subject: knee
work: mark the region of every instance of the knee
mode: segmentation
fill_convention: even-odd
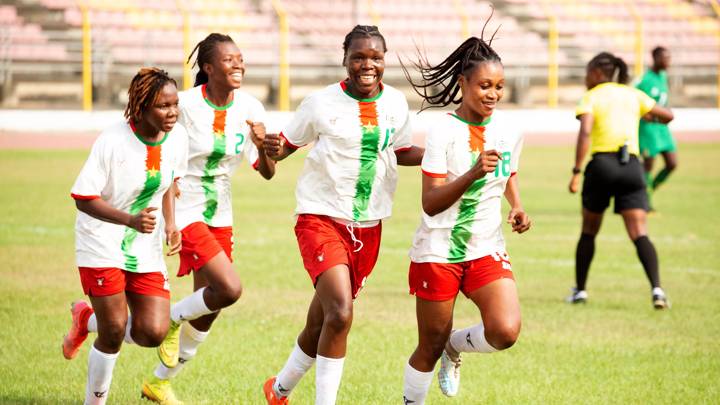
[[[444,331],[438,331],[438,332],[426,337],[421,344],[420,350],[429,360],[436,361],[440,358],[445,348],[448,338],[448,334]]]
[[[238,301],[242,294],[242,285],[239,280],[236,280],[223,286],[220,289],[219,300],[220,298],[221,307],[227,307],[233,304]]]
[[[503,350],[512,347],[516,342],[520,332],[520,321],[516,322],[508,322],[487,328],[485,332],[488,343],[497,350]]]
[[[674,171],[677,167],[677,162],[675,161],[668,161],[666,165],[666,168],[668,172],[670,172]]]
[[[348,331],[351,327],[353,316],[352,302],[348,304],[341,304],[327,311],[324,318],[323,326],[329,328],[336,333],[340,333]]]
[[[108,348],[119,349],[124,339],[126,331],[126,320],[114,320],[109,322],[101,328],[97,338]]]
[[[167,334],[168,328],[168,323],[158,323],[150,325],[144,324],[133,325],[131,331],[133,341],[138,345],[144,347],[156,347],[161,344]]]

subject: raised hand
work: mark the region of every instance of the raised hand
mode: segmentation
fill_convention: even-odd
[[[477,179],[481,179],[488,173],[494,172],[497,166],[502,159],[500,152],[494,150],[482,151],[476,163],[470,170],[474,175]]]
[[[246,122],[250,128],[250,136],[252,141],[258,149],[264,148],[263,147],[264,140],[266,136],[266,129],[264,123],[260,122],[254,122],[250,120],[246,120]]]

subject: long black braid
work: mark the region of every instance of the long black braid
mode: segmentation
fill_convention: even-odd
[[[347,53],[348,50],[352,41],[357,38],[368,38],[375,37],[379,38],[382,42],[383,52],[387,52],[386,42],[383,36],[380,32],[377,26],[363,25],[356,25],[345,37],[343,44],[343,49],[344,53],[343,60],[343,64],[344,64]]]
[[[420,111],[434,107],[444,107],[452,103],[457,104],[462,103],[462,95],[459,95],[461,89],[458,80],[460,75],[467,77],[469,73],[479,65],[488,62],[502,63],[501,59],[491,46],[492,41],[499,30],[499,25],[488,42],[483,39],[485,29],[493,14],[491,13],[483,27],[480,38],[472,37],[467,39],[442,62],[434,66],[430,65],[424,52],[417,50],[418,61],[413,63],[414,67],[419,71],[422,77],[422,81],[418,82],[413,81],[407,69],[400,59],[400,63],[406,78],[410,83],[415,91],[424,99]]]
[[[623,84],[627,84],[629,77],[627,64],[620,58],[608,52],[601,52],[590,60],[588,64],[588,69],[599,69],[604,75],[607,80]]]
[[[186,63],[189,63],[192,57],[197,50],[197,56],[192,66],[193,67],[198,66],[199,70],[196,75],[194,87],[202,84],[206,84],[209,80],[207,74],[203,69],[203,67],[206,63],[210,63],[217,44],[224,42],[230,42],[234,43],[233,39],[227,35],[216,33],[211,33],[204,39],[198,43],[189,56]]]

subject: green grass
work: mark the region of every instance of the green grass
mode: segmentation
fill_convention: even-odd
[[[720,228],[715,218],[720,202],[720,144],[681,144],[679,169],[653,200],[660,213],[650,217],[650,235],[660,255],[662,281],[673,303],[672,311],[656,312],[651,307],[648,283],[618,216],[608,214],[600,234],[589,281],[590,302],[581,306],[570,306],[561,301],[573,284],[574,249],[579,230],[579,197],[566,192],[573,154],[568,147],[527,147],[521,160],[521,184],[524,203],[535,224],[527,235],[507,235],[523,311],[523,329],[517,345],[503,353],[465,356],[462,387],[458,399],[444,399],[434,382],[427,402],[433,404],[679,404],[717,403],[720,393]],[[80,403],[84,393],[89,341],[74,361],[63,360],[59,344],[70,322],[68,303],[83,296],[74,260],[74,206],[68,192],[88,152],[0,151],[1,190],[0,249],[0,403]],[[301,263],[293,233],[294,183],[303,161],[299,155],[280,163],[277,177],[268,183],[244,167],[234,178],[236,265],[246,288],[240,301],[222,314],[198,355],[175,381],[176,393],[188,403],[223,403],[262,404],[261,383],[281,368],[301,327],[313,289]],[[339,404],[389,404],[401,402],[403,367],[416,342],[414,299],[407,294],[407,251],[419,217],[419,176],[417,168],[402,168],[393,216],[385,225],[380,259],[373,275],[357,301],[342,385],[338,400]],[[158,361],[153,350],[126,345],[122,351],[115,370],[109,403],[140,404],[139,390],[143,377],[149,375]],[[294,404],[311,404],[314,398],[314,373],[310,372],[293,393]],[[456,309],[456,327],[463,327],[479,321],[478,311],[462,297]],[[175,300],[191,291],[190,279],[172,279]],[[168,265],[175,270],[177,263],[174,257]]]

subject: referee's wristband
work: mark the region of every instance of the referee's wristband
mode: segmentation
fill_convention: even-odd
[[[581,173],[581,169],[576,167],[573,167],[572,170],[572,172],[574,175],[579,174]]]

